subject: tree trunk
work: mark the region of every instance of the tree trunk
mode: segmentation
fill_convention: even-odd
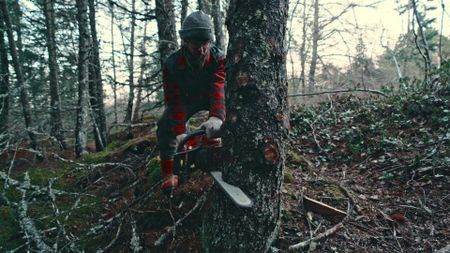
[[[9,47],[13,63],[14,68],[16,73],[17,83],[17,88],[19,92],[20,100],[22,107],[26,129],[31,141],[32,146],[34,149],[38,149],[38,146],[35,134],[33,133],[32,128],[31,109],[27,91],[25,88],[25,83],[21,63],[19,59],[18,53],[12,30],[12,25],[10,20],[8,8],[6,0],[0,0],[1,15],[3,16],[3,20],[5,25],[9,43]]]
[[[181,0],[181,24],[182,26],[183,22],[185,19],[186,18],[189,5],[189,1],[187,0]]]
[[[5,43],[4,34],[5,28],[3,18],[0,10],[0,142],[5,138],[8,129],[9,105],[9,65],[7,51],[7,47]]]
[[[278,232],[280,213],[280,188],[285,159],[285,147],[289,125],[289,118],[287,102],[287,94],[285,42],[286,23],[288,14],[288,0],[266,1],[231,1],[227,22],[230,38],[227,56],[227,89],[226,93],[227,109],[227,117],[223,129],[223,154],[221,168],[224,180],[241,188],[253,200],[253,207],[247,209],[237,208],[221,190],[216,191],[214,202],[204,221],[204,234],[209,252],[267,252]]]
[[[315,88],[315,74],[318,57],[318,43],[320,34],[319,23],[319,0],[315,0],[314,3],[314,10],[313,31],[313,35],[312,48],[311,61],[310,65],[308,83],[310,93],[311,92],[313,92]]]
[[[89,70],[91,78],[89,83],[90,85],[89,92],[90,90],[90,101],[93,113],[94,127],[94,134],[96,146],[96,151],[102,151],[107,144],[107,132],[106,119],[104,107],[104,102],[103,85],[102,81],[101,72],[99,50],[96,27],[95,6],[94,0],[89,0],[89,19],[91,34],[91,52],[90,57]]]
[[[216,46],[221,49],[225,51],[225,46],[223,26],[223,16],[222,16],[220,0],[213,0],[213,4],[212,11],[214,26],[214,30],[216,42]]]
[[[160,62],[161,66],[170,54],[178,48],[176,29],[176,25],[174,15],[174,8],[172,0],[156,0],[156,8],[155,10],[158,27],[159,44]]]
[[[114,6],[112,2],[110,2],[111,20],[110,29],[111,27],[111,47],[113,75],[113,79],[112,84],[114,104],[113,106],[114,114],[114,123],[118,123],[117,104],[117,77],[116,72],[115,55],[115,51],[114,44],[115,46],[114,35]]]
[[[75,148],[76,156],[79,157],[87,153],[87,142],[88,136],[87,125],[89,109],[88,107],[89,103],[88,90],[88,75],[89,53],[90,46],[89,45],[90,38],[88,28],[88,21],[87,12],[88,0],[76,0],[77,10],[77,15],[79,35],[79,43],[78,66],[78,106],[77,110],[76,137],[76,146]]]
[[[134,52],[135,34],[136,18],[136,14],[135,10],[136,0],[132,0],[131,27],[130,49],[129,68],[129,93],[128,100],[124,122],[125,123],[131,123],[132,121],[132,114],[134,99],[134,88],[135,90],[134,83]]]
[[[55,23],[54,0],[45,0],[43,4],[44,6],[44,12],[46,27],[46,35],[48,52],[48,56],[50,92],[50,100],[51,110],[50,114],[51,126],[51,135],[55,137],[60,143],[62,149],[66,149],[67,147],[63,132],[63,128],[61,114],[61,103],[59,83],[58,74],[59,76],[59,69],[57,60],[55,32],[56,32]]]

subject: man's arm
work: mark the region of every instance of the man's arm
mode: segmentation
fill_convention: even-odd
[[[210,100],[209,117],[216,117],[224,121],[226,115],[225,108],[225,94],[224,90],[225,80],[225,56],[220,56],[219,64],[216,71],[213,75],[213,80],[211,84],[208,96],[209,96]]]

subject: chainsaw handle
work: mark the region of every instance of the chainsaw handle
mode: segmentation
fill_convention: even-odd
[[[176,153],[179,153],[183,151],[184,146],[186,143],[188,141],[193,138],[197,136],[203,135],[207,132],[203,129],[197,129],[187,134],[183,140],[181,140],[181,141],[178,145]]]

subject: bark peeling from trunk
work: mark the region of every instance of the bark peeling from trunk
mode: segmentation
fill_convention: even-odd
[[[225,181],[240,187],[255,202],[251,209],[242,209],[235,206],[219,189],[216,193],[213,206],[205,219],[203,231],[206,238],[205,248],[210,252],[266,252],[276,236],[280,214],[280,189],[285,157],[285,142],[288,131],[287,85],[285,63],[285,41],[288,1],[281,0],[277,1],[231,1],[227,23],[230,39],[227,55],[232,56],[227,59],[227,76],[226,99],[228,116],[223,128],[224,132],[223,136],[224,152],[221,166]]]

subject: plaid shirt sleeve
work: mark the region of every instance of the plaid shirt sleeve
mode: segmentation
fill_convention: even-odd
[[[217,69],[213,75],[213,81],[212,81],[208,95],[210,100],[209,117],[213,116],[219,118],[224,121],[226,115],[225,110],[225,94],[224,90],[225,82],[225,57],[221,56],[219,60],[219,64]]]
[[[181,92],[179,86],[170,76],[168,69],[165,67],[163,71],[163,83],[165,104],[168,111],[169,109],[170,129],[176,135],[182,134],[186,132],[185,126],[185,122],[188,114],[186,107],[182,101],[181,96]]]

